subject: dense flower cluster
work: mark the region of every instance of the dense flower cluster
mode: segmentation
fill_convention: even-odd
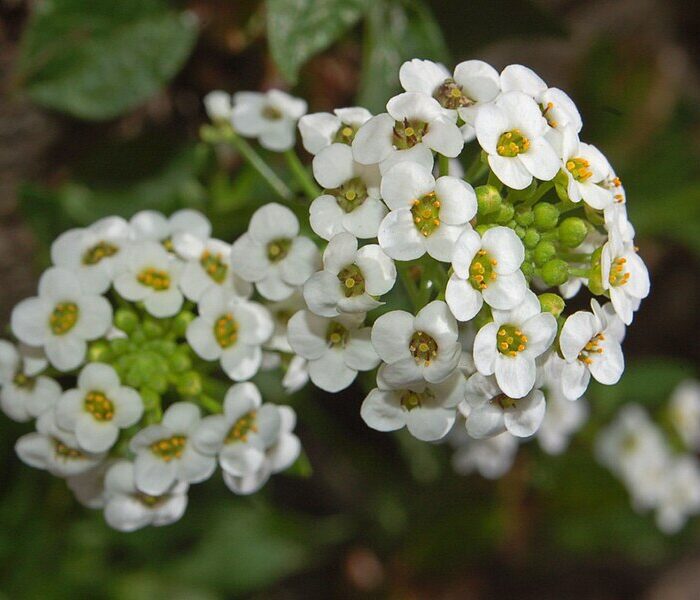
[[[376,370],[376,386],[369,391],[359,411],[367,425],[382,432],[405,428],[420,441],[444,439],[456,424],[471,441],[458,463],[493,477],[505,469],[492,455],[512,456],[519,440],[537,435],[545,451],[561,452],[586,413],[580,400],[592,377],[604,385],[616,384],[624,369],[621,341],[650,285],[647,271],[634,246],[634,229],[627,220],[625,190],[603,153],[579,139],[583,123],[573,100],[522,65],[510,65],[500,73],[483,61],[463,61],[451,72],[437,63],[415,59],[402,65],[399,78],[405,91],[388,100],[385,112],[374,116],[360,106],[306,115],[306,103],[279,91],[210,94],[204,101],[212,123],[203,130],[204,140],[234,143],[248,160],[254,151],[243,138],[255,138],[267,150],[283,152],[308,200],[309,237],[297,219],[300,203],[259,157],[251,161],[281,198],[257,208],[244,234],[231,244],[211,238],[211,225],[199,214],[184,209],[169,218],[147,211],[127,221],[113,217],[60,236],[51,252],[54,265],[42,275],[37,297],[23,301],[13,312],[12,331],[23,345],[3,347],[3,409],[15,420],[37,419],[37,432],[21,439],[17,449],[24,461],[70,479],[72,489],[80,490],[91,475],[105,481],[92,505],[104,505],[108,522],[121,529],[170,522],[184,511],[187,486],[210,477],[218,460],[226,483],[235,493],[250,493],[299,455],[292,409],[264,404],[250,380],[264,365],[284,364],[284,384],[290,392],[310,382],[332,393],[349,387],[360,372]],[[234,386],[216,394],[201,364],[216,362]],[[585,286],[595,297],[587,310],[567,314],[565,302]],[[294,153],[297,127],[312,161],[313,181]],[[78,374],[77,385],[64,392],[53,377],[60,371]]]

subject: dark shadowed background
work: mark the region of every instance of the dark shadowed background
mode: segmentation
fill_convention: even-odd
[[[568,1],[564,0],[267,0],[195,0],[167,3],[156,0],[5,0],[0,6],[0,327],[5,331],[12,305],[34,292],[37,275],[46,264],[50,242],[59,232],[109,214],[129,215],[148,207],[168,212],[185,205],[203,210],[214,220],[216,236],[231,242],[244,228],[254,208],[272,199],[264,184],[235,154],[217,153],[198,143],[197,130],[206,119],[200,99],[209,91],[284,88],[308,99],[312,112],[360,102],[377,113],[396,88],[398,67],[408,57],[436,58],[451,64],[470,58],[483,58],[499,69],[513,61],[531,66],[550,84],[570,92],[584,118],[583,138],[604,150],[622,178],[641,253],[652,274],[652,294],[642,306],[624,344],[629,368],[618,387],[590,389],[594,417],[562,457],[545,456],[533,443],[522,448],[512,471],[497,483],[451,473],[449,448],[367,430],[359,416],[363,382],[335,397],[309,390],[286,399],[270,374],[256,378],[269,400],[290,402],[300,415],[300,435],[314,470],[310,477],[278,476],[254,498],[233,497],[218,478],[191,488],[189,512],[176,525],[124,535],[107,529],[100,513],[80,508],[60,480],[22,465],[13,452],[14,440],[30,428],[0,417],[0,598],[212,598],[484,598],[685,599],[700,598],[700,517],[675,536],[661,535],[650,516],[633,513],[623,486],[593,460],[590,449],[593,432],[625,402],[640,402],[653,413],[661,409],[678,380],[699,374],[700,288],[700,13],[683,0]]]

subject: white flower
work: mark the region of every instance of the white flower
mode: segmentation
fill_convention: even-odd
[[[254,493],[263,487],[271,475],[283,471],[292,466],[299,456],[301,451],[301,445],[299,439],[293,432],[296,425],[296,414],[290,406],[276,406],[279,417],[279,427],[273,439],[266,442],[264,461],[258,470],[250,474],[243,476],[234,475],[224,470],[223,475],[224,482],[231,491],[237,494],[246,495]]]
[[[22,347],[18,348],[14,345],[4,340],[0,340],[0,406],[5,414],[12,419],[19,422],[25,422],[53,408],[62,392],[61,386],[52,378],[38,374],[42,369],[37,370],[34,368],[36,360],[26,354],[27,350]]]
[[[203,101],[207,115],[211,121],[226,123],[231,119],[232,109],[232,95],[222,90],[215,90],[210,92],[204,97]]]
[[[527,291],[520,305],[508,311],[492,309],[494,321],[481,328],[477,334],[474,344],[474,360],[478,371],[484,375],[495,375],[498,385],[508,397],[516,399],[524,397],[531,391],[535,383],[536,375],[535,359],[546,351],[554,340],[557,329],[556,319],[549,313],[541,312],[539,300],[535,294]]]
[[[613,385],[618,382],[624,370],[624,357],[620,343],[624,334],[624,326],[614,313],[610,304],[606,304],[602,309],[594,298],[591,302],[592,312],[579,311],[568,317],[561,331],[559,343],[562,354],[567,363],[562,372],[562,377],[564,392],[571,401],[583,395],[588,386],[591,375],[599,382],[606,385]]]
[[[519,447],[518,439],[506,431],[493,437],[477,440],[469,437],[464,426],[456,425],[451,436],[455,439],[451,442],[457,446],[452,458],[452,466],[457,473],[467,475],[476,470],[483,477],[490,479],[498,479],[507,473],[511,468]]]
[[[524,246],[513,230],[506,227],[492,227],[481,236],[475,231],[470,229],[462,233],[456,243],[452,259],[453,273],[446,286],[446,301],[455,317],[460,321],[469,321],[481,310],[484,300],[493,308],[506,310],[515,307],[522,299],[527,289],[527,283],[520,267],[524,259]]]
[[[309,368],[308,361],[304,358],[300,356],[293,356],[286,367],[284,375],[281,383],[286,393],[291,395],[302,389],[309,382]]]
[[[552,128],[560,131],[567,127],[571,127],[577,134],[582,128],[582,120],[579,112],[573,100],[564,92],[557,88],[549,88],[545,82],[532,70],[522,65],[514,64],[505,67],[500,76],[500,84],[503,92],[520,91],[532,97],[538,104],[543,115],[547,120],[548,125]]]
[[[420,310],[416,316],[404,311],[393,311],[380,316],[373,325],[371,337],[372,343],[379,357],[388,365],[383,372],[383,379],[389,386],[404,387],[424,380],[430,383],[439,383],[448,378],[457,367],[460,359],[462,348],[458,340],[458,324],[443,301],[433,301]]]
[[[558,173],[560,161],[551,145],[544,137],[547,131],[547,124],[537,104],[533,99],[521,92],[509,92],[500,95],[494,103],[481,107],[478,112],[475,121],[476,136],[482,148],[487,152],[489,166],[496,176],[506,185],[514,189],[523,189],[529,186],[533,177],[543,180],[551,180]]]
[[[115,275],[119,273],[120,264],[132,233],[131,228],[127,222],[120,217],[106,217],[85,228],[72,229],[61,234],[51,245],[51,258],[54,264],[74,271],[83,289],[87,292],[101,294],[108,290]]]
[[[105,479],[105,502],[104,513],[105,519],[109,526],[119,531],[126,532],[131,532],[149,525],[158,526],[168,525],[180,519],[183,515],[187,506],[187,492],[189,485],[184,482],[175,483],[168,489],[159,494],[151,495],[145,493],[136,486],[136,469],[133,463],[125,460],[116,463],[108,470]]]
[[[183,296],[178,285],[182,268],[182,263],[170,255],[162,245],[153,241],[145,241],[132,244],[127,250],[124,262],[123,272],[116,277],[114,283],[115,290],[126,300],[143,302],[146,309],[153,316],[159,318],[171,317],[179,312],[183,303]]]
[[[53,411],[48,411],[39,416],[36,422],[36,432],[27,434],[19,438],[15,446],[15,450],[22,461],[35,468],[46,470],[58,477],[71,477],[88,471],[100,463],[104,459],[105,453],[90,453],[80,448],[74,435],[59,428],[56,424]]]
[[[610,237],[615,237],[625,244],[630,244],[634,241],[635,235],[635,231],[631,222],[629,221],[625,202],[620,202],[616,201],[604,208],[603,212],[605,223],[605,228]]]
[[[397,274],[394,263],[377,244],[365,245],[358,250],[357,238],[348,233],[341,233],[332,238],[323,254],[323,270],[316,273],[308,279],[303,288],[304,298],[310,310],[319,316],[334,317],[341,313],[364,313],[383,304],[377,298],[393,289]]]
[[[601,210],[614,203],[612,192],[602,185],[608,174],[608,162],[599,150],[594,146],[580,142],[576,133],[572,128],[565,128],[562,135],[562,156],[563,172],[567,175],[568,181],[567,191],[569,198],[572,202],[578,202],[582,200],[592,208]]]
[[[687,448],[694,451],[700,450],[700,382],[693,379],[687,379],[680,382],[674,390],[669,402],[668,411],[670,420]]]
[[[497,383],[495,377],[476,373],[467,380],[465,398],[460,408],[466,419],[466,429],[470,436],[476,439],[488,438],[506,431],[517,437],[529,437],[537,431],[544,417],[546,402],[541,390],[534,388],[522,398],[512,398],[504,393]]]
[[[137,391],[129,387],[122,386],[119,377],[113,367],[105,364],[91,363],[83,368],[77,380],[77,388],[65,391],[56,405],[56,421],[60,427],[75,434],[80,448],[95,453],[104,452],[113,446],[119,436],[119,430],[132,426],[139,421],[143,413],[143,403]]]
[[[436,100],[421,93],[413,92],[406,92],[390,99],[386,106],[387,112],[371,118],[357,131],[352,146],[354,158],[359,163],[368,165],[380,163],[380,169],[384,172],[398,161],[409,160],[420,164],[427,169],[431,169],[433,164],[432,150],[448,157],[457,157],[461,151],[464,143],[460,130]]]
[[[178,285],[187,299],[198,302],[206,290],[212,286],[218,286],[231,290],[243,299],[251,296],[253,291],[252,285],[234,274],[230,266],[231,245],[216,239],[203,240],[189,234],[185,234],[178,237],[174,242],[175,252],[186,261],[182,270]]]
[[[456,415],[456,406],[464,398],[465,380],[460,371],[455,371],[446,379],[439,383],[429,383],[420,381],[409,384],[403,389],[396,389],[385,382],[383,374],[388,366],[384,365],[380,369],[377,376],[377,386],[366,396],[361,408],[361,416],[368,426],[379,431],[394,431],[406,427],[413,436],[422,441],[433,441],[443,438],[453,426]]]
[[[569,400],[560,394],[546,394],[546,411],[542,422],[536,434],[540,447],[549,454],[556,455],[562,454],[568,445],[570,436],[580,429],[587,419],[588,413],[588,405],[583,398],[576,401]]]
[[[112,324],[112,307],[106,299],[93,293],[85,292],[82,288],[78,277],[71,271],[61,267],[52,267],[45,271],[38,284],[38,296],[23,300],[13,310],[11,320],[12,331],[19,340],[31,346],[41,346],[52,365],[62,371],[72,370],[80,365],[84,360],[87,347],[86,341],[96,339],[104,335]]]
[[[192,442],[197,450],[207,455],[216,456],[223,471],[237,477],[244,477],[254,474],[262,467],[266,457],[266,449],[273,444],[278,437],[281,425],[281,418],[278,407],[268,403],[263,405],[259,390],[253,383],[246,382],[233,385],[227,392],[224,401],[222,415],[213,415],[203,418],[193,436]]]
[[[608,291],[613,307],[624,323],[628,325],[632,322],[634,313],[638,308],[642,299],[649,294],[650,286],[649,275],[645,265],[632,244],[623,242],[612,234],[603,248],[601,256],[601,271],[603,288]]]
[[[371,113],[363,107],[349,107],[347,108],[335,109],[333,113],[320,112],[305,115],[300,118],[298,126],[302,139],[302,143],[307,152],[314,155],[333,143],[351,144],[358,129],[372,117]]]
[[[316,386],[328,392],[337,392],[349,386],[357,376],[357,372],[371,370],[378,365],[379,359],[370,341],[370,327],[363,327],[365,314],[343,314],[331,319],[318,316],[305,309],[295,314],[290,320],[288,326],[288,340],[295,353],[307,359],[310,379]]]
[[[686,523],[688,516],[700,513],[700,467],[695,456],[687,455],[673,459],[668,469],[665,470],[662,485],[660,486],[656,519],[658,527],[665,533],[670,534],[678,532]]]
[[[202,297],[198,305],[199,315],[189,324],[186,334],[187,340],[196,353],[205,360],[220,360],[222,368],[231,379],[238,381],[249,379],[259,370],[262,359],[261,346],[271,337],[273,330],[273,322],[267,310],[260,304],[243,300],[236,296],[231,291],[212,286]]]
[[[113,459],[106,459],[95,467],[77,475],[66,478],[66,485],[72,492],[77,501],[84,506],[91,509],[100,509],[104,508],[105,502],[105,495],[104,482],[106,473],[109,469],[116,461]]]
[[[272,335],[268,341],[263,345],[265,349],[289,354],[293,354],[293,350],[289,344],[287,337],[287,329],[290,318],[300,310],[305,310],[307,306],[300,292],[294,292],[289,298],[276,302],[269,302],[265,304],[265,307],[271,315],[274,325],[274,330]]]
[[[194,447],[191,437],[201,421],[199,407],[189,402],[176,402],[167,408],[160,423],[147,426],[134,435],[130,442],[129,448],[136,456],[134,463],[134,482],[139,491],[152,496],[159,496],[166,493],[176,482],[198,483],[209,478],[215,469],[217,463],[213,457],[201,453]]]
[[[405,162],[396,165],[386,173],[381,182],[381,194],[391,211],[384,219],[379,227],[378,240],[381,247],[389,256],[397,260],[414,260],[427,253],[437,260],[445,262],[451,261],[455,243],[462,232],[469,227],[469,220],[475,216],[477,209],[476,196],[472,187],[464,181],[447,175],[435,180],[430,170],[412,162]]]
[[[380,173],[375,165],[362,165],[354,161],[350,147],[344,144],[335,143],[321,150],[315,157],[312,165],[315,178],[324,189],[324,193],[313,201],[310,207],[310,223],[313,230],[320,236],[327,240],[340,232],[348,232],[360,238],[371,238],[376,236],[379,224],[388,211],[379,198]]]
[[[251,218],[247,233],[238,238],[232,246],[231,267],[244,280],[255,283],[258,291],[265,298],[276,301],[286,299],[316,271],[320,263],[318,250],[313,242],[305,237],[299,236],[299,222],[291,210],[277,203],[269,203],[258,209]]]
[[[273,89],[265,93],[251,92],[238,92],[233,95],[234,104],[231,116],[231,121],[235,130],[243,136],[257,138],[259,143],[266,149],[279,152],[291,149],[295,142],[297,121],[307,112],[307,104],[304,100],[293,97],[281,90]]]
[[[414,59],[403,63],[398,74],[402,86],[406,92],[419,92],[435,98],[449,115],[454,117],[458,114],[465,123],[461,130],[466,141],[474,138],[473,124],[476,113],[481,106],[495,99],[500,91],[499,73],[484,61],[472,60],[459,63],[451,75],[444,66],[428,60]]]
[[[159,212],[151,210],[146,210],[138,212],[130,219],[130,223],[135,241],[146,241],[161,242],[169,252],[174,249],[174,241],[181,235],[188,234],[203,240],[208,238],[211,234],[211,225],[209,221],[201,212],[190,209],[180,209],[168,217]]]

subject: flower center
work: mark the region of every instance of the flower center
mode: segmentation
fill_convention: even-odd
[[[566,168],[576,181],[583,182],[587,180],[592,176],[592,172],[589,168],[590,164],[588,160],[578,157],[569,159],[566,163]]]
[[[349,332],[347,328],[338,322],[331,322],[328,327],[326,335],[327,342],[333,347],[344,347],[349,337]]]
[[[343,125],[337,132],[334,138],[334,142],[338,143],[342,143],[350,145],[354,139],[357,129],[352,126],[348,125]]]
[[[623,257],[619,257],[614,260],[610,270],[608,281],[612,286],[617,287],[623,286],[627,284],[631,276],[629,272],[625,271],[625,264],[628,260]]]
[[[253,410],[240,417],[231,427],[225,439],[225,443],[227,444],[239,442],[246,442],[249,433],[252,432],[254,433],[258,431],[256,420],[257,412]]]
[[[589,355],[601,354],[604,352],[604,348],[600,347],[600,342],[604,341],[605,337],[603,333],[599,333],[591,338],[578,355],[578,359],[589,366],[592,361]]]
[[[133,496],[141,503],[145,506],[149,508],[153,508],[160,504],[164,502],[165,496],[154,496],[146,494],[142,492],[136,492]]]
[[[427,389],[421,393],[410,390],[406,390],[401,393],[400,399],[400,403],[403,408],[408,411],[421,407],[425,401],[434,398],[433,392]]]
[[[491,399],[490,402],[498,406],[504,410],[514,408],[517,406],[517,400],[514,399],[504,394],[499,394]]]
[[[497,264],[497,260],[489,255],[486,250],[480,249],[475,257],[472,261],[469,268],[469,276],[468,280],[474,289],[479,291],[487,288],[490,283],[496,280],[497,274],[494,269]]]
[[[415,225],[421,234],[425,237],[431,236],[439,226],[441,222],[439,217],[440,211],[440,202],[436,197],[435,192],[423,196],[419,199],[414,200],[412,204],[411,211]]]
[[[334,189],[326,190],[326,192],[334,196],[338,204],[346,213],[350,213],[363,204],[368,196],[366,186],[364,182],[359,176],[346,182],[339,187]]]
[[[67,445],[58,439],[54,439],[54,448],[56,456],[66,459],[77,459],[84,458],[84,453],[77,449]]]
[[[527,346],[527,338],[520,329],[512,325],[502,325],[497,333],[497,349],[503,354],[507,356],[514,357],[520,352],[524,351]]]
[[[35,378],[28,376],[21,372],[17,372],[13,379],[13,384],[17,387],[29,391],[33,390],[36,382]]]
[[[83,254],[82,261],[83,265],[94,265],[99,263],[105,258],[111,257],[119,252],[119,247],[104,241],[101,241],[90,248]]]
[[[237,340],[239,328],[238,324],[231,313],[227,313],[217,319],[214,325],[214,332],[215,338],[220,347],[227,348],[235,344]]]
[[[151,444],[150,449],[152,453],[166,462],[168,462],[174,459],[179,459],[182,455],[186,445],[187,439],[184,435],[174,435],[169,438],[163,438]]]
[[[554,108],[554,104],[551,102],[547,102],[549,103],[540,105],[540,109],[543,117],[547,120],[549,127],[556,128],[559,124],[552,118],[551,112]]]
[[[169,289],[171,284],[170,274],[166,271],[153,268],[147,268],[138,273],[137,280],[144,286],[149,287],[156,291],[165,291]]]
[[[63,335],[72,329],[77,322],[79,314],[78,306],[72,302],[63,302],[56,305],[49,318],[49,325],[54,335]]]
[[[161,245],[169,252],[174,252],[174,245],[171,237],[167,237],[161,241]]]
[[[435,90],[433,97],[445,108],[455,110],[459,108],[472,105],[474,102],[464,94],[462,87],[457,84],[452,78],[448,78]]]
[[[96,421],[111,421],[114,416],[114,404],[104,393],[97,391],[91,391],[85,396],[84,403],[85,410],[91,414]]]
[[[208,250],[205,250],[200,257],[200,264],[210,278],[217,283],[220,284],[224,282],[228,273],[228,265],[224,263],[221,253],[213,253]]]
[[[351,264],[342,269],[338,274],[338,278],[342,285],[342,289],[344,294],[347,298],[360,296],[365,293],[365,281],[362,272],[358,266],[354,264]]]
[[[282,119],[283,115],[280,110],[270,105],[266,105],[263,109],[261,114],[265,119],[269,120],[273,120],[273,121]]]
[[[418,331],[413,334],[409,344],[409,349],[417,363],[423,362],[425,366],[429,366],[430,362],[437,356],[438,348],[437,342],[429,335],[423,332]]]
[[[292,240],[288,238],[279,238],[268,243],[267,248],[267,254],[268,258],[272,263],[276,263],[284,259],[287,255],[291,247]]]
[[[500,156],[509,157],[515,157],[529,149],[530,143],[529,139],[524,136],[519,129],[513,129],[513,130],[503,133],[499,138],[497,145],[497,152]]]
[[[401,150],[411,148],[420,143],[423,137],[428,131],[428,124],[421,121],[410,121],[404,118],[404,121],[395,121],[395,125],[393,129],[393,143],[396,149]]]

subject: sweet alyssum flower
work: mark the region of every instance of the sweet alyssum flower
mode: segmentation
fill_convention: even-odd
[[[519,440],[507,431],[489,438],[477,439],[471,438],[462,424],[456,424],[450,435],[450,442],[456,448],[452,458],[452,464],[454,471],[464,476],[470,474],[475,470],[483,477],[490,479],[498,479],[507,473],[511,468],[519,447]]]
[[[122,272],[115,278],[114,285],[115,290],[124,298],[131,301],[142,301],[147,311],[154,316],[161,318],[173,316],[179,312],[183,303],[183,295],[179,287],[179,281],[182,270],[182,263],[172,257],[162,245],[153,241],[146,241],[135,243],[127,249]]]
[[[553,342],[557,329],[556,321],[552,314],[541,312],[539,301],[535,294],[527,291],[520,305],[510,310],[492,310],[494,320],[480,329],[474,341],[474,361],[479,372],[484,375],[494,375],[499,387],[509,397],[515,399],[524,397],[532,390],[536,379],[536,358],[545,352]]]
[[[56,421],[60,427],[75,434],[76,439],[80,448],[95,453],[104,452],[113,446],[118,437],[120,429],[130,427],[139,421],[143,413],[143,403],[137,391],[129,387],[122,386],[118,375],[112,366],[92,362],[83,368],[79,375],[76,388],[64,392],[56,406]]]
[[[106,522],[115,529],[124,532],[131,532],[149,525],[162,526],[170,524],[180,519],[186,510],[188,500],[187,495],[189,484],[185,482],[177,482],[162,493],[157,495],[150,495],[143,492],[136,486],[135,468],[133,463],[123,460],[116,463],[106,472],[104,483],[104,493],[105,499],[104,514]]]
[[[662,484],[660,488],[656,516],[657,525],[665,533],[676,533],[684,526],[689,516],[700,512],[700,466],[694,456],[687,455],[675,458],[664,473]]]
[[[455,317],[460,321],[469,321],[481,310],[484,300],[493,308],[506,310],[515,307],[522,299],[527,289],[527,283],[520,267],[525,257],[525,250],[521,241],[512,229],[505,227],[492,227],[481,236],[475,231],[470,229],[463,232],[456,242],[452,261],[453,273],[446,286],[445,299]]]
[[[540,447],[550,455],[559,455],[565,451],[569,443],[570,437],[584,425],[588,415],[588,403],[582,398],[572,402],[561,394],[548,394],[546,396],[546,411],[542,422],[536,434]]]
[[[700,449],[700,382],[693,379],[687,379],[680,382],[675,388],[669,401],[668,410],[669,419],[680,436],[683,442],[688,449],[696,451]]]
[[[470,60],[459,63],[452,74],[442,65],[428,60],[414,59],[402,64],[399,73],[400,82],[406,92],[419,92],[435,98],[445,110],[449,114],[454,118],[458,116],[465,122],[461,129],[464,139],[468,141],[474,138],[473,122],[479,107],[495,99],[500,91],[499,74],[493,67],[482,61]]]
[[[460,131],[452,118],[446,114],[444,110],[436,100],[421,93],[407,92],[391,98],[386,106],[387,112],[373,117],[364,124],[356,133],[352,146],[354,158],[357,162],[367,165],[379,163],[383,173],[397,162],[408,160],[415,162],[427,169],[431,169],[433,162],[432,150],[448,157],[456,157],[462,149],[464,142]]]
[[[381,223],[378,232],[378,241],[383,250],[391,257],[397,260],[414,260],[427,253],[437,260],[447,262],[452,259],[455,243],[477,211],[476,195],[471,185],[456,177],[446,176],[435,179],[429,170],[414,162],[404,162],[394,166],[382,178],[381,195],[391,210]]]
[[[324,188],[324,194],[316,198],[310,206],[309,221],[313,230],[324,239],[329,240],[338,233],[348,232],[360,238],[371,238],[376,236],[379,224],[388,211],[379,198],[380,173],[376,165],[362,165],[354,161],[350,147],[346,144],[334,143],[319,151],[313,161],[313,170],[315,178]]]
[[[488,156],[488,164],[496,176],[506,185],[517,190],[523,189],[531,184],[533,177],[543,180],[552,180],[559,170],[560,161],[556,153],[544,136],[548,129],[547,123],[535,101],[529,96],[521,92],[514,91],[502,94],[492,103],[480,108],[475,119],[475,128],[477,140]]]
[[[273,334],[273,323],[269,313],[262,305],[242,299],[229,290],[218,287],[211,287],[202,297],[198,305],[199,315],[189,324],[186,334],[188,342],[197,354],[205,360],[220,360],[222,368],[231,379],[238,381],[249,379],[259,370],[262,359],[261,347]]]
[[[299,311],[307,308],[307,306],[301,292],[294,292],[291,296],[283,300],[275,302],[266,302],[264,305],[272,317],[274,328],[273,333],[269,340],[264,344],[264,349],[276,351],[289,354],[294,354],[287,338],[287,333],[288,323],[292,316]]]
[[[177,482],[197,483],[209,479],[216,467],[215,459],[198,451],[193,444],[191,438],[201,421],[200,408],[189,402],[176,402],[167,408],[160,423],[147,426],[134,435],[130,442],[130,449],[136,456],[134,463],[134,482],[139,491],[152,496],[162,496]]]
[[[205,216],[198,211],[190,209],[182,209],[175,212],[168,218],[161,213],[153,210],[146,210],[136,213],[129,221],[134,241],[149,241],[162,243],[165,248],[170,251],[174,250],[174,242],[182,235],[190,235],[202,240],[208,238],[211,234],[211,224]]]
[[[5,414],[12,419],[19,422],[25,422],[42,414],[53,408],[62,392],[60,385],[52,378],[41,374],[47,364],[45,360],[37,360],[31,353],[31,349],[24,347],[19,348],[5,340],[0,340],[0,406]]]
[[[286,93],[279,90],[271,90],[265,93],[251,92],[238,92],[233,95],[233,107],[231,115],[231,122],[235,130],[243,136],[257,138],[261,146],[269,150],[278,151],[284,151],[292,148],[295,142],[296,122],[307,112],[307,104],[304,100],[293,97]]]
[[[370,340],[370,327],[363,327],[365,314],[341,314],[332,318],[327,318],[316,315],[304,309],[295,314],[288,323],[288,336],[289,342],[295,353],[307,359],[310,379],[318,387],[329,392],[337,392],[349,386],[357,376],[357,372],[371,370],[379,364],[379,359]]]
[[[129,243],[132,232],[130,225],[122,217],[106,217],[85,228],[72,229],[61,234],[51,245],[51,259],[54,264],[73,271],[78,279],[83,290],[100,295],[108,290],[115,275],[119,272],[121,262],[124,256],[124,250]]]
[[[77,367],[84,361],[87,346],[86,342],[103,336],[112,324],[112,307],[104,297],[83,290],[80,281],[73,271],[60,267],[53,267],[44,272],[39,282],[38,296],[21,301],[13,310],[11,318],[12,331],[19,340],[29,345],[42,347],[50,363],[59,370],[67,371]]]
[[[626,326],[632,323],[634,311],[638,309],[640,302],[649,294],[650,286],[648,271],[632,244],[623,242],[615,235],[611,235],[608,241],[603,247],[601,259],[602,288],[608,291],[613,307]]]
[[[429,383],[425,381],[419,381],[408,384],[403,389],[397,389],[386,382],[383,375],[388,365],[382,365],[377,376],[377,387],[370,392],[363,402],[361,408],[361,416],[368,426],[379,431],[394,431],[406,427],[413,436],[424,441],[433,441],[443,438],[450,430],[454,424],[457,406],[464,396],[465,380],[460,372],[455,371],[440,383]]]
[[[305,150],[314,156],[328,146],[334,143],[350,145],[358,129],[372,117],[371,113],[363,107],[336,108],[332,113],[323,112],[307,114],[300,118],[298,125]]]
[[[320,263],[318,250],[313,242],[307,238],[299,235],[299,222],[291,210],[277,203],[271,203],[263,206],[254,213],[250,221],[247,233],[238,238],[232,246],[231,259],[231,266],[236,274],[246,281],[254,282],[259,293],[268,300],[282,300],[288,297],[316,271]]]
[[[377,244],[372,244],[364,246],[358,250],[358,243],[356,238],[349,233],[335,235],[328,244],[323,256],[323,270],[312,275],[304,285],[304,298],[310,310],[319,316],[334,317],[341,313],[364,313],[381,305],[378,298],[392,289],[397,275],[394,263]]]
[[[383,379],[389,386],[400,387],[424,381],[431,383],[441,383],[456,369],[463,349],[458,341],[458,332],[457,323],[446,304],[441,301],[433,301],[420,310],[415,317],[406,311],[393,311],[380,316],[373,325],[371,336],[372,343],[378,355],[388,365],[383,371]]]

